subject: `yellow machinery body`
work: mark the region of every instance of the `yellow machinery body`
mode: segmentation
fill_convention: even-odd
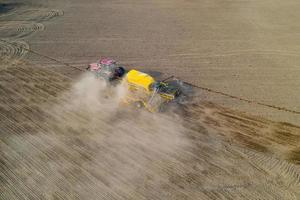
[[[145,91],[150,92],[150,85],[154,83],[155,82],[154,78],[147,74],[142,72],[140,72],[136,70],[130,70],[127,74],[127,83],[132,87],[136,87],[143,88]]]
[[[155,82],[154,78],[147,74],[136,70],[131,70],[127,73],[126,80],[126,81],[128,85],[128,93],[123,102],[129,104],[137,104],[138,107],[144,107],[148,110],[152,112],[156,112],[161,103],[159,102],[154,103],[153,99],[151,103],[150,100],[153,94],[153,90],[152,92],[151,85]],[[162,100],[158,94],[155,99],[159,98],[160,102]]]

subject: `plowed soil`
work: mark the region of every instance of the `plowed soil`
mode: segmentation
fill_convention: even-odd
[[[297,41],[285,41],[286,37],[296,37],[293,31],[283,30],[281,26],[285,19],[291,19],[285,26],[290,28],[297,20],[297,1],[274,4],[270,1],[130,1],[74,1],[0,1],[0,195],[0,199],[199,199],[300,199],[300,138],[299,115],[256,105],[241,103],[193,88],[192,99],[181,105],[175,105],[163,113],[152,113],[142,110],[137,110],[122,104],[122,97],[126,91],[122,86],[111,87],[82,70],[89,63],[101,56],[115,57],[129,67],[145,64],[141,69],[162,77],[173,74],[185,81],[219,90],[226,86],[225,91],[233,95],[241,96],[299,111],[299,80],[294,79],[299,71],[296,67],[298,60]],[[284,64],[286,68],[281,68],[264,84],[253,82],[267,78],[258,75],[274,65],[268,65],[258,71],[267,59],[276,66]],[[254,49],[253,45],[263,41],[264,34],[271,34],[266,29],[275,34],[270,45],[265,48]],[[247,78],[238,83],[225,76],[232,73]],[[269,88],[272,81],[278,81],[279,74],[287,78],[277,87]],[[251,65],[256,69],[238,70],[237,64]],[[189,30],[188,26],[195,27],[198,22],[202,30]],[[240,23],[238,16],[244,16],[245,23]],[[203,44],[209,49],[205,53],[201,49]],[[265,21],[255,18],[263,14]],[[205,63],[212,67],[201,67],[201,63]],[[257,93],[252,92],[253,85],[257,88]],[[271,16],[270,9],[278,12]],[[292,94],[288,100],[283,95]],[[228,72],[223,69],[231,64]],[[277,16],[276,24],[271,17]],[[287,18],[279,17],[288,13]],[[280,37],[282,42],[274,42]],[[220,84],[212,82],[217,79]],[[250,87],[245,86],[247,80]],[[214,74],[211,78],[205,77]]]

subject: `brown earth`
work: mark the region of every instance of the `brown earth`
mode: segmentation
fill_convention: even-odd
[[[81,71],[85,65],[101,56],[109,56],[117,59],[128,67],[144,65],[140,69],[165,76],[172,74],[194,84],[261,102],[299,111],[299,71],[297,67],[299,60],[298,14],[299,4],[295,1],[167,1],[80,1],[10,1],[0,1],[0,162],[0,199],[296,199],[300,199],[300,136],[299,115],[246,103],[195,89],[194,100],[164,113],[153,114],[120,106],[120,99],[125,90],[120,85],[112,89],[112,97],[108,99],[103,95],[108,88],[104,83]],[[282,122],[271,121],[265,117],[277,120]]]

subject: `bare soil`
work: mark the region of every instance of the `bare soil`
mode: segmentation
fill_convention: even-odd
[[[299,110],[299,94],[295,91],[299,86],[297,33],[298,26],[293,26],[298,22],[297,1],[279,2],[265,1],[128,1],[28,1],[0,1],[0,199],[202,199],[300,199],[300,131],[298,115],[255,105],[246,104],[195,89],[193,99],[164,113],[149,113],[145,111],[132,109],[121,104],[121,99],[125,92],[122,86],[110,87],[81,70],[90,62],[102,55],[117,58],[128,67],[141,66],[137,68],[163,76],[173,74],[186,81],[248,98]],[[111,93],[110,99],[105,96],[108,89]]]

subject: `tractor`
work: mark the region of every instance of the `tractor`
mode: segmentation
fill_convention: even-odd
[[[97,78],[101,78],[107,81],[111,81],[119,79],[123,77],[123,76],[126,72],[124,68],[124,67],[118,65],[114,60],[106,58],[102,59],[101,59],[94,63],[89,64],[87,68],[86,69],[91,72],[94,73]]]
[[[93,73],[97,77],[109,82],[110,84],[114,86],[118,84],[125,84],[127,88],[127,93],[123,99],[122,103],[123,102],[127,104],[133,105],[138,108],[146,108],[148,111],[153,112],[161,111],[165,106],[167,104],[175,100],[181,93],[180,88],[165,81],[156,81],[153,77],[148,74],[133,69],[127,72],[123,67],[117,64],[115,60],[105,58],[98,61],[94,63],[88,64],[87,70]]]

